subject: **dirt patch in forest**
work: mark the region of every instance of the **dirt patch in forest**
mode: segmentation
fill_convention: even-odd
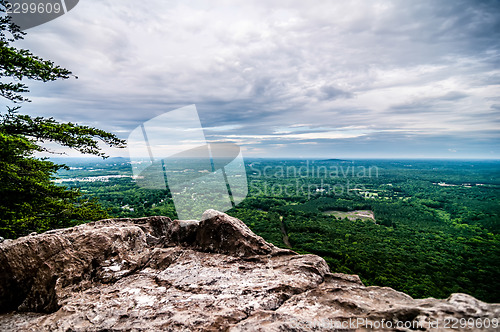
[[[324,211],[324,214],[328,215],[332,215],[336,217],[341,219],[348,218],[348,219],[353,221],[357,219],[366,220],[370,220],[375,221],[374,215],[373,211],[369,210],[358,210],[350,211],[344,212],[346,211],[327,210],[329,211]]]

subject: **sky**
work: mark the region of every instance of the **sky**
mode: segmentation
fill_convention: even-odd
[[[47,83],[29,82],[31,103],[22,103],[21,112],[105,129],[125,139],[141,124],[166,112],[195,104],[206,139],[210,142],[233,142],[240,146],[244,157],[302,158],[474,158],[500,159],[500,1],[240,1],[177,1],[81,0],[77,6],[62,17],[28,30],[24,40],[14,44],[71,70],[79,78]],[[124,149],[105,149],[112,156],[129,156]]]

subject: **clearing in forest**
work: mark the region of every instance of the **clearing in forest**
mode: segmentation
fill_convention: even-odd
[[[370,220],[375,221],[374,215],[373,211],[369,210],[357,210],[345,212],[346,211],[327,210],[329,211],[324,211],[324,214],[336,216],[334,217],[342,219],[347,218],[353,221],[357,219],[366,220]]]

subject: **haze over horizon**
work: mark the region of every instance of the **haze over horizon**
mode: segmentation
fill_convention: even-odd
[[[212,1],[150,1],[145,4],[129,1],[107,1],[85,0],[60,18],[28,30],[24,40],[13,44],[71,70],[79,78],[49,83],[29,82],[31,103],[22,104],[21,113],[44,116],[105,129],[125,138],[140,124],[167,111],[196,103],[206,138],[211,142],[230,141],[242,146],[244,157],[307,158],[432,158],[455,159],[500,159],[500,1],[383,1],[320,2],[288,1],[273,4],[263,1],[244,2]],[[112,156],[128,156],[127,150],[105,150]]]

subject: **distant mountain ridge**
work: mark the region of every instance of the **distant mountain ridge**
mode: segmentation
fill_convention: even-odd
[[[342,162],[351,162],[353,161],[349,160],[340,159],[333,158],[331,159],[318,160],[318,161],[327,162],[331,161]]]

